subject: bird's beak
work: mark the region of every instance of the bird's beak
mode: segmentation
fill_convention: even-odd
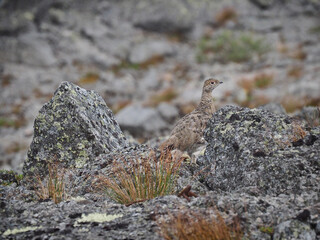
[[[224,82],[221,81],[218,83],[222,84]]]

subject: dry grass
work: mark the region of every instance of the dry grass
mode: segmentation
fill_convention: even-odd
[[[114,114],[118,113],[121,110],[133,102],[130,100],[122,100],[118,102],[117,103],[112,105],[111,108],[111,109],[113,113]]]
[[[241,239],[242,235],[243,235],[238,221],[234,221],[233,224],[228,225],[217,210],[214,215],[206,213],[207,214],[200,213],[193,211],[185,212],[187,211],[183,211],[176,214],[169,214],[169,220],[165,222],[162,218],[158,223],[161,230],[161,235],[166,239],[177,239],[196,240],[200,239],[223,240],[236,240]]]
[[[295,143],[304,139],[307,134],[307,133],[299,123],[300,122],[293,122],[291,126],[291,129],[292,131],[287,137],[279,139],[274,139],[278,146],[282,148],[294,146]]]
[[[26,144],[19,142],[13,141],[9,146],[4,149],[4,151],[7,155],[8,154],[16,153],[22,150],[27,150],[29,146]]]
[[[239,86],[246,90],[246,92],[251,92],[254,88],[258,88],[263,89],[269,87],[272,83],[274,78],[273,74],[269,73],[259,73],[254,76],[255,77],[249,78],[242,78],[238,83]]]
[[[14,76],[10,74],[5,74],[3,75],[2,76],[1,85],[2,87],[6,87],[8,86],[13,82]]]
[[[33,92],[34,97],[39,98],[44,98],[44,99],[49,101],[53,96],[53,94],[51,93],[43,93],[39,88],[35,88],[34,87]]]
[[[252,79],[250,78],[242,78],[242,80],[241,78],[239,82],[238,80],[238,85],[242,88],[248,93],[252,91],[254,88],[254,83]]]
[[[65,169],[59,167],[58,164],[48,164],[48,174],[47,178],[43,181],[41,180],[40,175],[36,176],[36,180],[35,189],[37,197],[41,200],[52,199],[56,204],[62,201],[66,198],[65,187],[65,183],[64,179],[65,173]]]
[[[303,44],[301,43],[295,46],[288,46],[283,38],[282,38],[278,44],[277,49],[278,51],[288,57],[293,59],[302,60],[306,59],[307,55],[307,54],[303,48]]]
[[[12,127],[16,129],[20,128],[26,125],[26,120],[23,115],[19,115],[18,117],[13,119],[4,117],[0,117],[0,128],[3,127],[8,128]]]
[[[274,78],[273,74],[264,73],[260,73],[260,74],[255,75],[254,80],[253,78],[254,83],[257,88],[261,88],[261,89],[269,87],[272,83],[273,82],[273,78]]]
[[[149,106],[153,106],[153,107],[158,105],[162,102],[169,102],[176,98],[178,94],[177,93],[174,89],[175,88],[170,87],[152,96],[151,97],[151,98],[147,104]]]
[[[301,66],[294,66],[290,67],[287,71],[287,75],[290,77],[296,78],[300,78],[302,76],[303,72],[303,67]]]
[[[294,59],[301,60],[301,61],[305,59],[306,59],[307,55],[303,48],[303,46],[304,45],[300,44],[288,54],[288,56]]]
[[[164,62],[165,58],[165,56],[161,55],[155,55],[145,61],[140,63],[134,63],[130,62],[127,60],[123,60],[120,64],[114,65],[111,67],[111,71],[115,74],[117,75],[121,75],[121,71],[125,69],[140,70],[148,69],[149,67],[160,64],[160,63]]]
[[[246,107],[253,108],[269,103],[270,101],[266,96],[259,94],[261,95],[255,95],[254,93],[254,89],[264,89],[268,87],[272,84],[274,76],[270,73],[259,73],[251,77],[246,77],[239,80],[238,84],[241,88],[245,90],[246,95],[246,99],[244,101],[238,102],[240,101],[234,101],[236,102],[241,106]]]
[[[230,7],[226,7],[220,11],[215,17],[216,22],[221,26],[225,24],[227,22],[231,20],[236,21],[237,17],[237,14],[234,8]]]
[[[285,109],[287,113],[291,113],[298,109],[300,109],[304,106],[306,105],[306,101],[303,99],[298,99],[298,98],[291,95],[288,95],[284,97],[281,102],[282,105]]]
[[[99,184],[98,183],[99,188],[104,189],[109,197],[119,203],[129,205],[138,202],[140,202],[160,196],[168,195],[173,193],[176,180],[180,167],[182,159],[175,160],[169,151],[162,152],[159,158],[156,157],[154,152],[149,154],[147,157],[137,157],[128,160],[124,158],[114,161],[111,176],[100,176],[98,180]]]
[[[88,72],[86,75],[81,78],[78,82],[79,85],[83,85],[96,83],[99,79],[100,78],[99,74],[92,72]]]
[[[291,137],[290,135],[290,138],[291,142],[295,142],[299,140],[304,138],[307,134],[307,133],[298,123],[294,122],[292,125],[292,131],[293,133]]]
[[[240,101],[234,101],[236,102],[241,106],[245,107],[254,108],[268,103],[271,101],[265,96],[260,94],[259,96],[255,95],[254,94],[254,89],[259,88],[264,89],[262,88],[266,88],[271,85],[271,84],[273,80],[273,75],[271,74],[261,73],[256,75],[252,78],[242,78],[238,83],[239,86],[245,90],[246,95],[246,99],[244,101],[238,102]]]

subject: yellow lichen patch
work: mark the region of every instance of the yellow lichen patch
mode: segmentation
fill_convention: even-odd
[[[2,235],[2,236],[6,237],[4,236],[14,235],[20,233],[31,231],[33,231],[41,228],[39,227],[27,227],[23,228],[18,229],[18,228],[13,229],[9,229],[5,231]]]
[[[104,213],[90,213],[92,214],[85,215],[83,214],[81,218],[77,220],[75,224],[74,225],[75,227],[80,225],[78,224],[80,223],[94,222],[98,223],[107,222],[114,220],[123,216],[122,214],[108,215]]]

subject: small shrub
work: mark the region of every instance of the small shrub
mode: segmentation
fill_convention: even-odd
[[[229,31],[225,31],[213,39],[205,37],[200,40],[197,47],[198,49],[197,59],[199,62],[210,61],[210,55],[212,55],[214,59],[220,60],[222,62],[242,62],[251,60],[255,56],[260,56],[268,51],[269,47],[264,43],[263,39],[255,37],[251,34],[243,32],[239,34]]]
[[[20,183],[23,179],[24,178],[23,174],[17,174],[16,176],[15,174],[15,178],[18,184],[20,184]]]
[[[65,187],[64,174],[65,176],[65,170],[59,167],[58,164],[48,164],[48,175],[46,179],[44,180],[44,184],[40,177],[40,175],[36,176],[36,186],[35,184],[36,193],[37,197],[41,200],[51,199],[56,203],[58,203],[62,201],[66,198]]]
[[[135,157],[137,158],[127,160],[123,158],[114,162],[111,176],[100,176],[98,180],[100,188],[104,189],[109,197],[119,203],[128,205],[161,196],[167,195],[173,193],[176,180],[182,160],[173,161],[173,157],[169,151],[162,152],[158,160],[153,152],[147,157]]]
[[[236,221],[232,224],[228,226],[223,218],[219,212],[215,210],[215,217],[211,214],[204,214],[193,211],[185,212],[187,211],[183,211],[176,214],[169,214],[169,221],[159,220],[158,224],[160,228],[160,234],[166,239],[177,239],[196,240],[200,239],[223,240],[240,240],[243,235],[238,221]]]

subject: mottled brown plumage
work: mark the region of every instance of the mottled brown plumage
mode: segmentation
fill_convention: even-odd
[[[198,106],[190,113],[186,115],[178,121],[167,140],[161,144],[160,149],[161,150],[168,148],[173,149],[177,149],[181,151],[187,151],[190,156],[193,152],[199,145],[204,143],[203,137],[203,133],[206,127],[207,122],[215,111],[215,107],[213,101],[211,93],[221,82],[212,78],[208,78],[204,83],[202,93],[201,100]]]

